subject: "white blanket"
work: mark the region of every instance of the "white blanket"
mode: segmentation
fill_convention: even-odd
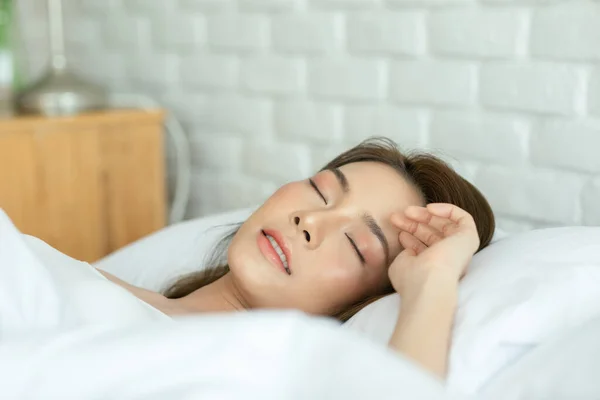
[[[443,399],[460,398],[447,393],[439,382],[400,357],[348,333],[340,331],[334,323],[313,319],[299,314],[272,312],[229,316],[219,315],[181,320],[174,324],[155,323],[115,330],[105,328],[89,327],[47,336],[32,335],[0,342],[0,396],[4,399],[86,399],[93,398],[122,399],[379,399]]]
[[[5,213],[0,210],[0,338],[32,331],[64,329],[74,328],[90,323],[114,326],[126,325],[155,320],[170,320],[168,317],[143,302],[123,288],[112,283],[90,265],[73,259],[54,249],[39,239],[21,234],[13,225]]]
[[[261,312],[221,315],[207,315],[175,320],[166,317],[100,276],[89,265],[75,261],[50,249],[44,244],[19,233],[4,213],[0,212],[0,398],[5,399],[154,399],[360,399],[377,398],[436,399],[457,398],[446,391],[442,383],[400,356],[353,333],[340,329],[337,323],[292,312]]]

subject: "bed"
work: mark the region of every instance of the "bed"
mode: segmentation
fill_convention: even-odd
[[[482,398],[497,399],[600,398],[600,383],[595,375],[600,368],[600,264],[600,228],[582,227],[544,229],[508,236],[498,233],[493,244],[475,256],[468,275],[462,282],[450,356],[450,373],[445,383],[385,347],[401,302],[397,295],[388,296],[367,307],[343,325],[329,319],[312,317],[293,311],[265,311],[231,315],[215,314],[165,320],[147,320],[118,325],[76,323],[68,317],[59,282],[52,279],[50,258],[75,269],[84,267],[65,255],[47,256],[54,250],[34,238],[19,233],[5,214],[0,212],[0,396],[7,399],[83,399],[92,398],[137,399],[328,399],[332,398],[355,399],[375,398],[444,399]],[[178,275],[200,268],[208,249],[228,229],[227,224],[242,221],[253,209],[244,209],[173,225],[132,244],[103,259],[94,265],[136,285],[158,291]],[[37,329],[20,329],[28,324]]]

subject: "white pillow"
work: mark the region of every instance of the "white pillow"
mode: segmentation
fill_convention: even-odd
[[[600,315],[600,228],[584,227],[572,227],[537,230],[512,236],[497,242],[475,255],[469,272],[460,285],[459,306],[456,317],[450,359],[449,385],[470,394],[475,392],[504,367],[533,348],[551,337]],[[399,297],[395,293],[363,309],[345,325],[349,328],[359,330],[375,341],[386,343],[392,332],[400,304]]]
[[[509,367],[495,378],[480,391],[481,397],[490,400],[520,400],[543,399],[600,399],[600,381],[597,376],[600,368],[600,318],[596,318],[574,328],[538,347],[526,355],[514,365]]]
[[[244,222],[256,207],[252,207],[181,222],[164,228],[124,247],[96,262],[94,266],[108,272],[129,283],[147,289],[157,291],[164,289],[166,285],[178,277],[187,273],[199,270],[205,265],[205,260],[218,241],[239,223]]]

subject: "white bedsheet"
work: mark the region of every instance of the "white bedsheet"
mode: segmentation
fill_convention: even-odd
[[[50,250],[42,243],[19,233],[0,209],[0,398],[8,400],[59,399],[299,399],[360,399],[379,398],[436,399],[459,398],[448,393],[441,382],[400,356],[354,333],[340,329],[337,323],[304,315],[297,312],[260,312],[198,316],[175,320],[166,317],[100,276],[87,265]]]

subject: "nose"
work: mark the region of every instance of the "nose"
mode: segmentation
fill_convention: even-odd
[[[330,217],[327,216],[325,211],[300,211],[294,213],[292,216],[292,221],[296,228],[297,233],[300,235],[303,242],[310,249],[315,249],[319,247],[325,237],[327,229],[333,228],[333,222]]]

